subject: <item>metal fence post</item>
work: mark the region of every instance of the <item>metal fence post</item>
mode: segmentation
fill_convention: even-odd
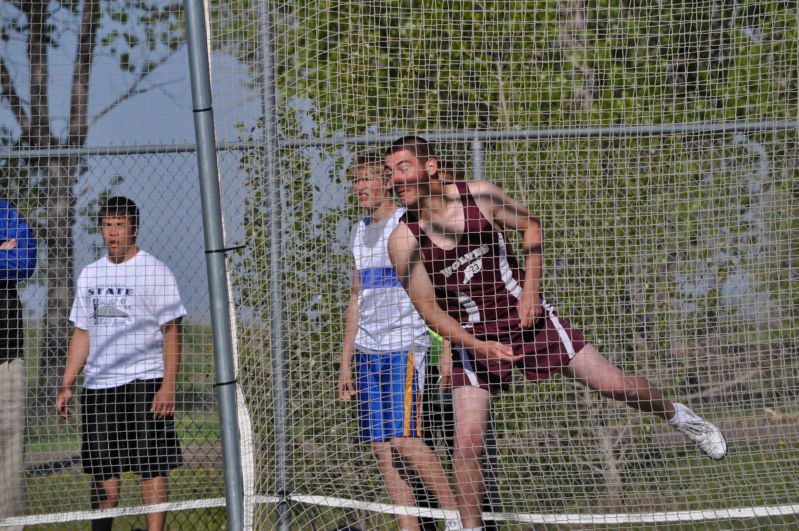
[[[484,508],[493,513],[501,512],[501,500],[497,483],[498,471],[498,455],[493,408],[490,409],[488,417],[485,439],[484,473],[485,495]],[[472,174],[472,180],[485,180],[484,154],[484,146],[482,140],[476,139],[471,142]],[[487,528],[496,529],[496,524],[492,522],[486,524]]]
[[[235,387],[234,352],[232,339],[229,298],[225,257],[225,244],[223,230],[210,80],[210,69],[204,7],[202,0],[184,0],[195,130],[204,232],[205,249],[213,335],[214,359],[216,372],[215,383],[219,405],[223,456],[228,529],[243,530],[243,486]]]
[[[271,4],[266,0],[260,0],[258,17],[261,55],[260,59],[262,90],[262,106],[264,145],[264,166],[267,203],[266,213],[270,239],[269,254],[270,280],[271,358],[274,384],[272,388],[274,407],[276,482],[275,490],[278,497],[277,510],[278,528],[282,531],[289,531],[291,527],[291,513],[288,498],[291,492],[290,463],[290,444],[288,424],[289,410],[287,395],[287,378],[285,369],[284,342],[282,255],[282,209],[277,154],[278,148],[276,108],[276,94],[273,53]]]

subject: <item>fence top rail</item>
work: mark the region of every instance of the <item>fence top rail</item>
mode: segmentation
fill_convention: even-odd
[[[780,120],[755,122],[724,122],[704,124],[674,124],[631,126],[622,125],[601,127],[514,130],[484,131],[445,131],[424,133],[425,138],[431,141],[474,142],[509,140],[531,140],[553,138],[594,138],[628,136],[649,136],[698,133],[740,133],[756,131],[781,131],[799,129],[799,120]],[[81,147],[56,147],[45,149],[0,149],[0,160],[72,157],[115,156],[130,156],[150,154],[167,154],[194,153],[197,148],[194,143]],[[350,136],[303,139],[283,139],[278,142],[278,148],[293,148],[384,144],[392,142],[401,132],[391,134]],[[263,140],[217,142],[217,151],[222,152],[266,148]]]
[[[637,126],[627,125],[619,125],[600,127],[481,131],[441,132],[422,133],[427,140],[439,142],[443,141],[466,142],[471,141],[528,140],[555,138],[604,137],[662,135],[694,133],[739,133],[755,131],[781,131],[799,128],[799,120],[786,120],[751,122],[740,121],[711,123],[644,125]],[[393,134],[367,135],[352,137],[341,136],[315,139],[298,139],[282,140],[278,146],[282,148],[315,147],[347,144],[362,145],[391,143],[403,132]]]
[[[146,144],[86,147],[54,147],[46,149],[38,149],[0,150],[0,160],[5,159],[65,158],[70,157],[115,156],[130,156],[150,154],[168,154],[195,153],[198,147],[192,143],[177,143],[175,144]],[[257,141],[233,141],[231,142],[217,142],[217,151],[230,151],[252,149],[259,149],[263,147],[263,142]]]

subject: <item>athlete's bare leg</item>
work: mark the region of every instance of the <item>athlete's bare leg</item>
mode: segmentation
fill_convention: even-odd
[[[456,503],[439,458],[427,444],[420,438],[396,438],[391,441],[405,462],[411,465],[422,481],[425,488],[429,490],[438,500],[443,509],[457,509]]]
[[[563,370],[564,374],[573,378],[592,389],[598,391],[604,396],[624,402],[628,405],[641,411],[650,412],[666,420],[671,419],[676,413],[672,402],[664,398],[661,390],[653,386],[643,377],[625,374],[621,369],[615,366],[600,353],[590,342],[579,352],[575,356]]]
[[[482,510],[485,488],[482,467],[482,459],[485,448],[485,436],[491,399],[488,391],[475,387],[461,387],[453,390],[453,405],[455,424],[455,438],[453,460],[456,482],[456,498],[463,528],[482,527]]]
[[[380,471],[384,481],[389,498],[393,504],[401,506],[415,506],[415,499],[412,490],[408,484],[402,477],[398,469],[395,467],[391,444],[388,442],[376,442],[372,444],[373,450],[377,458]],[[400,529],[416,531],[420,529],[418,520],[415,516],[403,515],[397,515],[397,519]]]

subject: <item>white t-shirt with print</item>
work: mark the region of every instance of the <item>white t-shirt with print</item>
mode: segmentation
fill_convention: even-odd
[[[105,257],[85,267],[78,278],[75,297],[69,320],[78,328],[89,332],[89,354],[84,370],[84,387],[92,389],[103,389],[120,386],[137,379],[162,378],[164,370],[162,326],[186,314],[174,276],[165,264],[145,251],[140,250],[130,259],[117,265]]]

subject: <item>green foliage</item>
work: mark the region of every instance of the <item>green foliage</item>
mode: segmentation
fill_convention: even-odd
[[[120,70],[144,76],[164,61],[164,58],[177,49],[184,41],[184,19],[181,1],[152,2],[138,0],[130,2],[110,2],[105,16],[110,20],[106,30],[101,32],[99,41],[100,47],[112,55],[118,57]]]
[[[178,376],[178,397],[179,409],[185,410],[211,412],[216,411],[216,398],[213,386],[213,376],[215,372],[213,364],[212,335],[210,326],[203,324],[184,322],[182,326],[183,351],[181,363],[181,369]],[[212,428],[209,433],[214,433]]]
[[[505,2],[385,1],[377,3],[307,0],[276,7],[274,16],[280,92],[286,100],[299,94],[316,102],[315,120],[327,130],[350,134],[361,134],[367,125],[386,130],[459,130],[556,127],[588,125],[676,123],[746,119],[786,118],[797,114],[797,44],[795,15],[783,1],[760,2],[757,8],[722,7],[710,2],[639,2],[628,6],[609,1],[588,2],[583,11],[553,2]],[[289,119],[285,133],[294,136]]]

